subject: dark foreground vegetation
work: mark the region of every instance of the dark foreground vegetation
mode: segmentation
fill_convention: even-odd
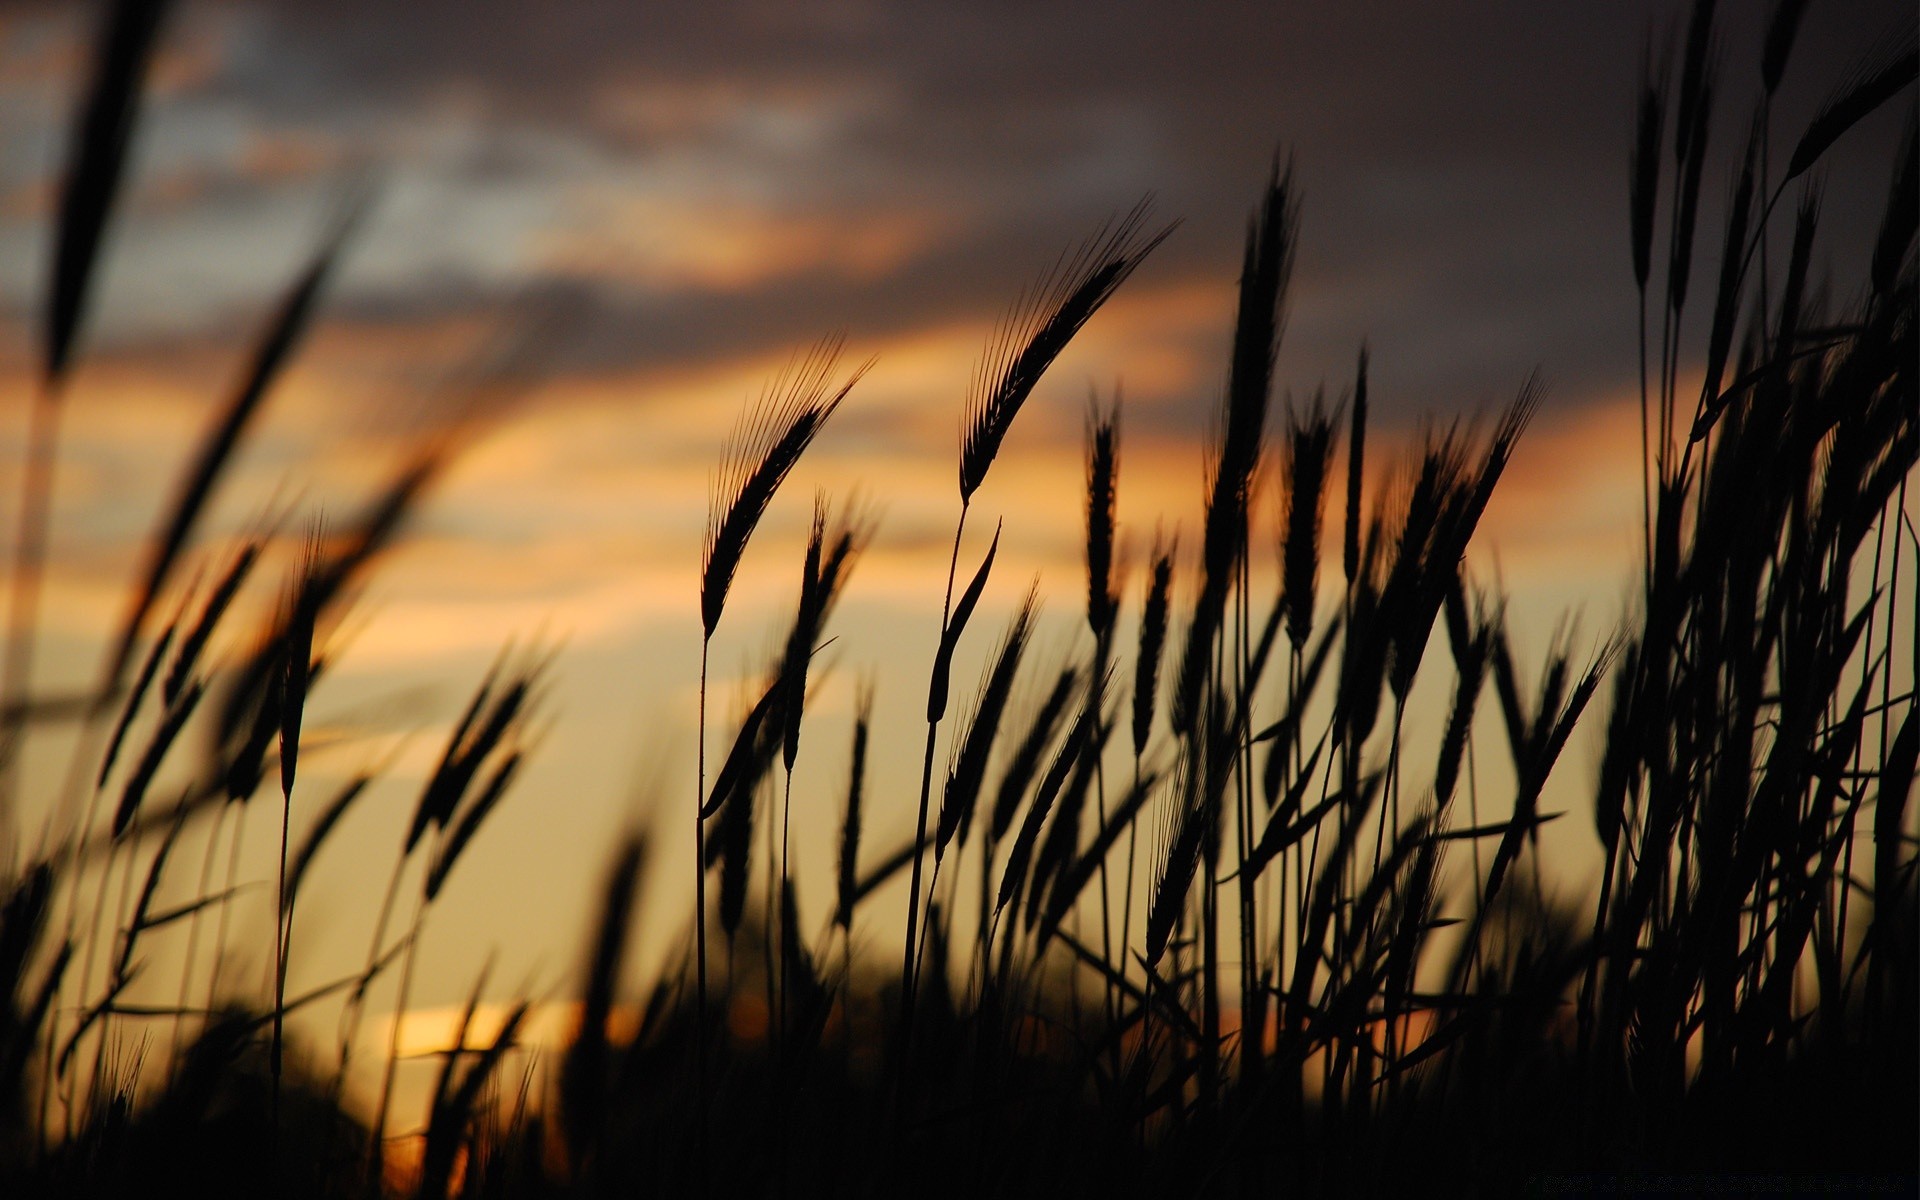
[[[1645,76],[1631,156],[1632,272],[1641,300],[1646,525],[1639,600],[1625,627],[1589,648],[1561,638],[1539,664],[1517,662],[1500,600],[1463,569],[1470,539],[1539,401],[1534,380],[1483,424],[1440,428],[1391,472],[1368,458],[1366,352],[1340,399],[1269,409],[1297,217],[1293,172],[1276,170],[1252,214],[1202,530],[1126,585],[1115,572],[1118,412],[1088,418],[1086,637],[1070,662],[1036,661],[1033,598],[998,635],[979,685],[950,677],[958,646],[995,637],[971,619],[996,553],[971,504],[1042,372],[1164,235],[1141,208],[1110,224],[1028,290],[989,344],[964,413],[956,525],[917,797],[865,790],[866,713],[851,744],[841,863],[825,933],[800,922],[784,829],[795,758],[841,752],[803,735],[809,664],[872,529],[820,502],[792,623],[751,714],[702,746],[697,827],[664,822],[618,849],[587,944],[576,1035],[545,1061],[517,1043],[529,1004],[508,998],[505,1026],[463,1031],[422,1113],[363,1112],[345,1101],[346,1050],[289,1046],[283,1018],[311,1003],[345,1001],[341,1047],[354,1045],[369,988],[395,979],[403,1007],[437,895],[520,766],[545,661],[504,655],[459,720],[399,850],[364,971],[310,996],[285,991],[301,883],[376,771],[327,796],[299,783],[302,716],[348,602],[456,443],[431,442],[363,513],[310,532],[277,581],[284,518],[233,545],[203,545],[198,519],[309,317],[349,220],[290,292],[163,518],[94,694],[66,704],[32,694],[30,663],[63,390],[162,7],[125,1],[106,25],[63,196],[16,558],[0,737],[0,805],[17,805],[22,739],[58,720],[81,729],[52,837],[0,875],[0,1194],[25,1195],[1164,1194],[1402,1194],[1635,1188],[1675,1174],[1897,1191],[1911,1188],[1920,1116],[1920,928],[1914,883],[1916,537],[1906,495],[1917,452],[1914,122],[1889,157],[1890,198],[1858,283],[1811,279],[1823,155],[1877,108],[1912,104],[1913,41],[1887,43],[1814,114],[1773,111],[1804,4],[1776,3],[1759,70],[1712,57],[1711,4],[1698,4]],[[787,474],[859,379],[827,341],[796,361],[744,423],[716,481],[699,601],[710,640],[757,521]],[[250,818],[281,830],[271,996],[218,987],[212,967],[245,894],[219,849]],[[677,970],[643,983],[622,967],[643,920],[634,903],[650,860],[689,848],[699,855],[699,921]],[[1606,863],[1596,895],[1569,909],[1542,887],[1537,832],[1550,820],[1587,825]],[[879,884],[910,884],[899,968],[853,954]],[[1541,806],[1577,727],[1603,747],[1570,812]],[[862,843],[867,811],[916,803],[919,838],[903,848]],[[171,1006],[126,1000],[159,941],[182,974]],[[234,632],[231,601],[252,587],[283,597],[266,629]],[[1414,688],[1449,699],[1439,737],[1402,736]],[[1249,537],[1263,489],[1279,489],[1280,545]],[[1717,234],[1695,216],[1728,163],[1733,183]],[[197,900],[161,909],[160,879],[199,871]]]

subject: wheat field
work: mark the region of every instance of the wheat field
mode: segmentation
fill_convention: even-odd
[[[1771,3],[1757,63],[1717,53],[1715,5],[1697,0],[1649,41],[1622,162],[1619,314],[1638,344],[1636,530],[1625,614],[1604,629],[1529,636],[1487,555],[1487,518],[1543,423],[1552,372],[1516,362],[1507,398],[1468,418],[1437,414],[1405,445],[1383,434],[1373,346],[1355,329],[1350,374],[1306,393],[1283,386],[1308,180],[1333,166],[1276,155],[1249,207],[1193,521],[1154,520],[1131,502],[1132,463],[1157,451],[1117,388],[1083,404],[1081,455],[1046,469],[1069,482],[1081,537],[1075,586],[1042,590],[1011,546],[1028,516],[990,486],[1051,396],[1049,370],[1185,229],[1151,199],[1118,198],[1109,217],[1018,278],[951,415],[958,432],[932,571],[887,585],[912,597],[922,641],[888,646],[842,605],[888,519],[883,497],[854,486],[796,495],[810,450],[846,422],[886,368],[837,331],[790,352],[713,447],[685,623],[700,619],[699,675],[641,682],[686,710],[691,765],[613,840],[584,847],[568,871],[593,880],[594,908],[554,935],[547,976],[437,978],[462,888],[509,889],[469,853],[499,830],[498,813],[554,805],[526,784],[557,723],[552,680],[573,665],[561,635],[521,630],[463,690],[450,728],[389,749],[358,743],[324,700],[379,614],[363,607],[440,480],[499,420],[485,393],[417,433],[356,507],[278,494],[232,537],[208,518],[378,200],[377,180],[352,189],[280,299],[153,517],[87,687],[55,695],[39,662],[66,411],[83,400],[86,326],[170,6],[106,3],[55,202],[32,393],[7,408],[22,424],[0,697],[0,1178],[8,1195],[1347,1195],[1758,1189],[1900,1193],[1913,1187],[1920,1112],[1920,890],[1915,887],[1917,456],[1915,44],[1910,24],[1804,112],[1780,98],[1803,24],[1836,19],[1793,0]],[[1821,276],[1822,190],[1841,186],[1834,152],[1906,113],[1866,184],[1885,193],[1863,258]],[[343,837],[406,753],[423,764],[381,855],[347,862]],[[343,934],[312,915],[326,877],[349,879],[374,919]],[[346,937],[355,962],[313,983],[311,939]],[[1594,887],[1570,888],[1544,837],[1578,843]],[[910,669],[911,689],[878,688],[869,658]],[[734,635],[772,611],[740,676]],[[762,562],[789,552],[774,604]],[[803,532],[770,547],[761,526],[782,519]]]

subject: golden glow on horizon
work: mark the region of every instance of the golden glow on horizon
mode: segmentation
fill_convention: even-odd
[[[507,630],[555,625],[588,642],[646,623],[688,619],[711,465],[764,362],[693,377],[561,377],[460,458],[431,499],[426,519],[376,586],[380,617],[356,642],[357,661],[382,668],[483,651]],[[827,433],[768,519],[739,577],[746,605],[784,606],[804,529],[803,497],[824,486],[839,505],[856,491],[878,519],[879,534],[855,578],[854,596],[917,608],[928,571],[944,564],[945,526],[957,510],[950,469],[957,400],[921,399],[953,378],[955,363],[978,351],[975,331],[954,329],[879,346],[880,366],[849,402],[848,420],[899,413],[885,444]],[[59,476],[62,513],[79,518],[117,513],[111,540],[67,525],[56,543],[48,632],[79,637],[121,610],[129,559],[148,529],[125,510],[167,496],[177,465],[149,452],[157,444],[184,448],[213,408],[181,375],[116,364],[92,369],[76,388],[68,458]],[[1637,496],[1637,402],[1627,398],[1543,419],[1528,433],[1488,514],[1483,545],[1509,583],[1548,582],[1612,595],[1632,558]],[[1006,604],[1038,573],[1051,593],[1077,589],[1080,568],[1080,424],[1085,401],[1059,388],[1032,406],[976,507],[975,531],[1001,514],[1010,517],[996,586]],[[316,354],[317,367],[294,373],[262,418],[261,439],[312,444],[300,475],[328,482],[329,508],[345,513],[383,482],[397,458],[365,452],[379,441],[370,429],[340,439],[330,355]],[[1123,428],[1120,522],[1132,562],[1143,562],[1155,529],[1197,530],[1203,448],[1198,437],[1145,436],[1136,422]],[[222,501],[229,520],[248,525],[270,476],[256,463]],[[1375,431],[1368,455],[1373,476],[1408,454]],[[466,327],[430,329],[425,336],[440,351],[474,335]],[[1273,541],[1277,513],[1264,506],[1255,546]],[[1165,302],[1183,311],[1200,307],[1193,292],[1173,292]],[[12,459],[0,473],[3,488],[19,470]],[[1154,319],[1144,301],[1135,320]],[[1335,470],[1330,497],[1345,486]]]

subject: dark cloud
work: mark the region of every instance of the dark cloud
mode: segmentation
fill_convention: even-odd
[[[683,364],[791,345],[837,325],[874,340],[937,323],[990,317],[1040,267],[1102,217],[1150,190],[1185,224],[1134,285],[1232,278],[1246,211],[1278,146],[1293,156],[1305,198],[1295,311],[1282,377],[1297,386],[1344,375],[1362,336],[1374,342],[1387,413],[1491,400],[1538,362],[1574,397],[1624,383],[1632,353],[1624,194],[1628,114],[1643,43],[1664,44],[1681,6],[1647,3],[1575,5],[1516,0],[1472,4],[1012,3],[733,0],[699,5],[639,5],[620,0],[277,0],[187,5],[176,35],[214,45],[219,69],[190,87],[188,112],[238,113],[264,134],[315,136],[387,166],[399,199],[384,208],[338,298],[346,313],[401,322],[494,303],[542,263],[527,245],[581,217],[582,192],[646,195],[668,188],[680,202],[749,204],[777,218],[827,215],[855,225],[909,208],[940,214],[941,233],[877,275],[812,263],[741,289],[612,272],[551,285],[587,297],[596,313],[565,350],[569,365]],[[1879,0],[1808,19],[1781,111],[1804,113],[1906,4]],[[1715,138],[1733,143],[1753,81],[1760,6],[1728,5],[1721,24],[1728,102]],[[1860,195],[1829,198],[1832,254],[1845,255],[1875,220],[1878,182]],[[218,182],[206,185],[228,210],[242,202]],[[1847,149],[1870,165],[1880,148]]]

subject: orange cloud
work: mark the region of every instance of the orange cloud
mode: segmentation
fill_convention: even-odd
[[[547,272],[578,278],[636,280],[658,287],[740,293],[778,279],[820,270],[858,283],[889,274],[934,243],[951,222],[938,212],[905,210],[876,213],[792,213],[747,203],[716,203],[709,197],[636,196],[623,193],[575,197],[586,218],[564,230],[549,231],[535,244],[534,261]]]

